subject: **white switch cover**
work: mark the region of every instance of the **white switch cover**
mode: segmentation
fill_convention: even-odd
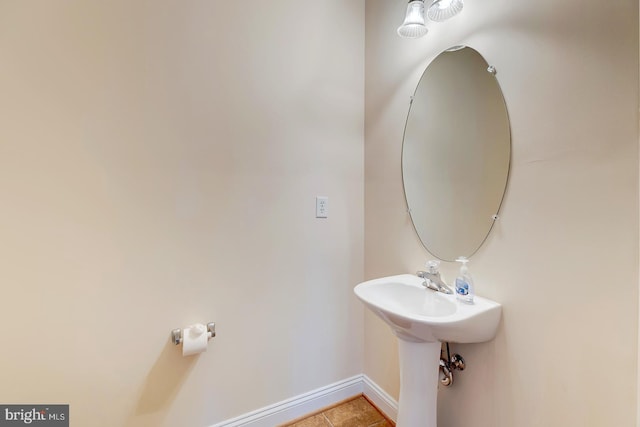
[[[321,196],[317,196],[316,199],[316,218],[327,218],[328,216],[328,197]]]

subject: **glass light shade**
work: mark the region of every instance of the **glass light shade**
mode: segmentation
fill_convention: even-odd
[[[425,24],[425,8],[423,0],[415,0],[409,2],[407,9],[405,20],[397,30],[398,35],[405,38],[418,38],[424,36],[428,31],[428,30]]]
[[[454,16],[460,12],[463,8],[463,0],[435,0],[428,9],[428,16],[430,20],[438,22],[446,20]]]

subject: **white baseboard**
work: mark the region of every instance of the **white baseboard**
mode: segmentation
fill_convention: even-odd
[[[381,410],[390,418],[395,421],[397,414],[397,402],[369,378],[365,375],[358,375],[320,388],[234,418],[216,424],[210,427],[273,427],[325,408],[353,396],[364,394]]]
[[[367,376],[363,374],[363,394],[376,405],[376,407],[382,411],[386,416],[395,422],[397,420],[398,408],[398,402],[393,398]]]

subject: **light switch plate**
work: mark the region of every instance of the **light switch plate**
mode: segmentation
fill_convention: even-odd
[[[316,218],[327,218],[328,216],[328,197],[322,196],[317,196],[316,199]]]

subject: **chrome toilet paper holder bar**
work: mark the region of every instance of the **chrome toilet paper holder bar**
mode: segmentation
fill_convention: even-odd
[[[181,327],[176,329],[171,330],[171,339],[173,344],[176,345],[180,345],[182,342],[182,331]],[[215,322],[210,322],[206,324],[208,334],[209,333],[211,333],[211,338],[215,337],[216,336],[215,327]]]

